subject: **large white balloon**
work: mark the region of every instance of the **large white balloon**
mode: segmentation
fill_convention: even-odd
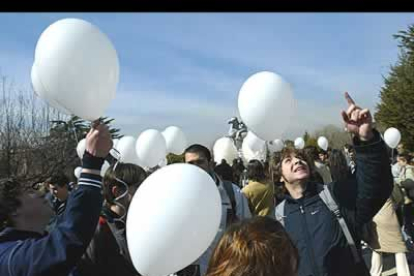
[[[128,246],[132,261],[136,269],[141,275],[152,276],[162,276],[172,274],[193,263],[206,250],[213,240],[217,232],[221,218],[221,198],[213,179],[204,171],[194,165],[184,164],[172,164],[154,172],[144,181],[135,194],[130,205],[126,222],[126,234]],[[159,201],[163,204],[153,204]]]
[[[384,139],[387,144],[390,148],[395,149],[398,145],[401,139],[401,134],[399,130],[393,127],[391,127],[386,130],[384,134]]]
[[[299,137],[295,139],[294,144],[295,148],[298,149],[303,149],[305,146],[305,142],[303,138],[301,137]]]
[[[141,163],[136,153],[135,147],[136,143],[136,139],[134,137],[130,136],[125,136],[120,139],[115,148],[115,149],[119,151],[120,155],[120,162],[125,163],[131,163],[133,164],[140,165]]]
[[[78,142],[77,149],[76,147],[78,157],[81,159],[83,158],[84,153],[86,149],[86,140],[85,138],[81,140]]]
[[[270,143],[269,144],[269,150],[272,152],[279,152],[284,148],[284,144],[282,140],[278,139],[276,139]]]
[[[48,98],[48,92],[45,88],[38,76],[36,70],[36,65],[34,64],[32,65],[31,76],[31,80],[33,89],[36,95],[44,100]],[[65,114],[70,114],[70,112],[68,111],[63,107],[59,105],[59,104],[49,97],[49,99],[47,103],[54,108]]]
[[[187,140],[185,135],[181,129],[175,126],[168,126],[162,133],[165,139],[168,153],[172,153],[178,155],[183,153],[187,146]]]
[[[41,96],[51,104],[55,103],[72,114],[87,120],[94,120],[102,116],[115,95],[119,77],[119,62],[116,50],[108,37],[95,26],[88,22],[80,19],[69,18],[60,20],[49,26],[41,35],[37,43],[35,51],[35,62],[37,79],[43,84],[44,92]]]
[[[74,171],[74,174],[77,179],[79,179],[81,174],[82,168],[83,167],[76,167]]]
[[[326,137],[322,136],[318,138],[317,143],[319,147],[325,151],[327,151],[329,143]]]
[[[138,138],[136,142],[136,153],[139,159],[144,166],[151,168],[156,166],[166,155],[166,142],[163,135],[157,130],[153,129],[148,129],[141,133]]]
[[[232,164],[233,160],[237,158],[238,155],[237,150],[234,144],[232,139],[228,137],[222,137],[217,140],[214,145],[213,148],[214,161],[219,164],[223,158],[224,159],[226,160],[228,164]]]
[[[250,129],[261,138],[270,141],[280,137],[290,124],[290,120],[295,111],[295,105],[293,93],[291,86],[280,76],[272,72],[264,71],[255,74],[248,78],[241,88],[238,99],[238,108],[242,120],[247,126]]]
[[[119,141],[119,139],[113,139],[113,148],[117,149],[116,148]]]

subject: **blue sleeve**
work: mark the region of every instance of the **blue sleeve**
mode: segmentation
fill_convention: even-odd
[[[103,201],[101,191],[101,177],[97,175],[85,174],[81,174],[78,187],[72,192],[68,200],[65,212],[54,230],[46,236],[40,239],[23,240],[11,253],[9,257],[9,271],[15,276],[25,276],[68,275],[84,253],[95,231],[98,221]]]
[[[371,143],[364,143],[357,140],[354,140],[356,155],[356,180],[356,190],[355,213],[355,222],[357,227],[359,227],[371,220],[384,204],[391,194],[393,187],[393,180],[391,172],[391,168],[386,146],[380,135],[377,131],[374,131],[374,137]]]

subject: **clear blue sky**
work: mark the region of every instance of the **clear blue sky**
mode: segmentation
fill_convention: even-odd
[[[259,71],[268,70],[276,72],[285,77],[293,86],[299,109],[287,138],[294,138],[306,130],[313,131],[322,125],[330,123],[340,125],[340,109],[346,107],[342,92],[349,91],[360,104],[372,108],[378,103],[379,90],[383,83],[382,75],[387,75],[390,67],[398,58],[398,46],[392,35],[414,23],[414,13],[81,13],[1,13],[0,18],[0,63],[1,73],[13,79],[22,86],[30,87],[30,72],[37,40],[44,29],[57,20],[70,17],[81,18],[94,24],[110,37],[117,50],[121,65],[120,80],[116,98],[108,109],[106,115],[116,119],[116,126],[121,128],[123,134],[138,136],[140,132],[148,128],[156,128],[161,130],[170,125],[180,126],[187,135],[190,141],[211,144],[213,140],[227,133],[227,119],[238,114],[237,107],[237,98],[240,87],[249,76]]]

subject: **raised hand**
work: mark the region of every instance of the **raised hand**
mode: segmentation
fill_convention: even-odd
[[[94,122],[91,129],[86,137],[86,150],[92,155],[98,157],[105,158],[109,153],[111,149],[113,144],[109,130],[107,126],[98,122]]]
[[[367,141],[373,138],[373,122],[371,114],[369,109],[362,109],[356,105],[354,101],[346,91],[345,93],[345,98],[348,104],[348,108],[346,112],[342,110],[341,114],[345,125],[346,130],[356,136],[363,141]]]

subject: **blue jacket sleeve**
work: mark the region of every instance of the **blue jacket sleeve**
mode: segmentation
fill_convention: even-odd
[[[393,187],[393,180],[391,172],[390,160],[387,153],[386,146],[380,135],[377,131],[374,131],[374,138],[368,143],[363,143],[354,138],[354,143],[356,154],[356,190],[355,213],[355,223],[356,227],[360,227],[371,220],[382,207],[391,194]]]
[[[92,238],[97,225],[102,204],[101,183],[101,177],[96,175],[86,174],[81,174],[78,187],[71,194],[68,200],[65,212],[55,228],[51,233],[40,239],[31,239],[22,241],[18,246],[14,248],[9,257],[9,270],[13,276],[37,276],[68,275],[82,256]]]

